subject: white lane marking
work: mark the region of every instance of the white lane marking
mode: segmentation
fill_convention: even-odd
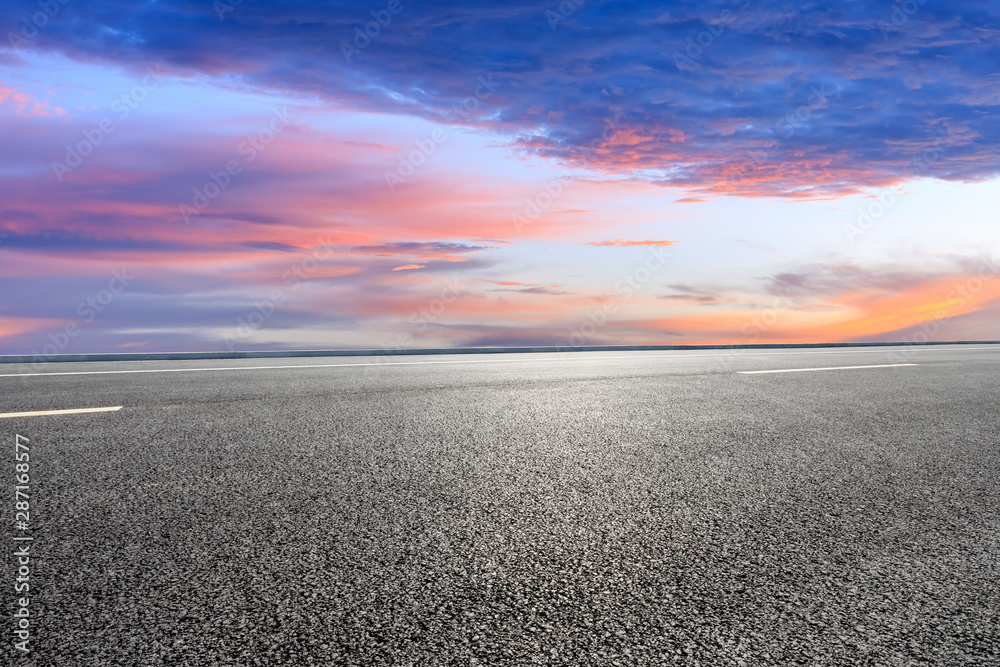
[[[117,406],[113,407],[90,408],[78,409],[54,410],[28,412],[6,413],[0,413],[0,418],[7,418],[26,417],[73,414],[112,412],[121,410],[123,406]]]
[[[785,356],[811,354],[897,353],[903,350],[948,352],[953,351],[1000,350],[1000,345],[987,347],[967,348],[962,347],[910,346],[883,347],[876,349],[840,350],[813,350],[797,352],[758,352],[741,349],[721,349],[712,353],[688,353],[680,349],[672,354],[647,355],[644,351],[624,351],[614,356],[594,356],[584,353],[552,353],[571,355],[566,357],[536,357],[534,353],[501,353],[529,355],[513,359],[455,359],[431,361],[403,361],[326,364],[309,364],[254,366],[123,370],[0,374],[0,378],[13,377],[84,375],[178,372],[194,372],[279,369],[286,368],[322,368],[388,366],[439,364],[483,363],[515,363],[545,361],[604,360],[612,359],[625,360],[642,360],[662,358],[673,359],[682,359],[698,357],[722,357],[728,354],[733,357],[770,356]],[[132,363],[153,363],[157,360],[146,360]],[[393,358],[380,355],[372,358]],[[94,363],[120,363],[116,362],[89,362]],[[240,361],[231,359],[222,361]]]
[[[39,373],[7,374],[0,377],[17,377],[40,376],[115,374],[153,373],[223,371],[258,370],[304,368],[315,368],[368,367],[376,366],[381,367],[412,365],[471,363],[512,363],[530,361],[564,361],[568,359],[546,357],[531,359],[481,359],[426,361],[397,361],[378,363],[316,364],[224,367],[159,369],[145,369],[102,371],[90,371]],[[586,359],[620,359],[624,357],[589,357]]]
[[[900,364],[892,364],[870,365],[854,366],[834,367],[812,368],[786,369],[765,370],[745,371],[738,371],[739,374],[755,374],[778,373],[798,372],[821,371],[856,369],[881,368],[909,366],[916,366],[920,364],[912,363],[902,363]]]

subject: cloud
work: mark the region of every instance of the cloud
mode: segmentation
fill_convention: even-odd
[[[474,238],[470,240],[475,243],[487,243],[491,245],[516,245],[516,242],[511,241],[507,240],[495,239],[490,239]]]
[[[20,115],[45,117],[54,116],[66,116],[67,112],[63,109],[58,107],[50,107],[48,103],[37,99],[30,93],[0,83],[0,107],[4,106]],[[4,55],[0,51],[0,56]]]
[[[804,265],[793,270],[778,272],[767,277],[763,283],[767,294],[800,297],[822,297],[838,295],[847,292],[863,292],[871,294],[890,293],[918,287],[946,276],[956,274],[961,270],[959,258],[927,258],[920,268],[908,265],[863,266],[850,261],[832,262],[820,262]]]
[[[403,254],[417,254],[440,253],[447,254],[476,252],[489,249],[489,246],[476,245],[448,242],[390,242],[367,246],[357,246],[351,249],[358,253],[387,256]]]
[[[491,288],[489,291],[494,292],[512,292],[528,294],[535,294],[555,296],[563,296],[573,294],[571,292],[559,289],[560,285],[550,285],[546,286],[538,284],[517,282],[518,281],[497,281],[485,279],[477,279],[478,282],[486,282],[504,289]]]
[[[926,320],[917,324],[875,334],[862,338],[856,337],[852,340],[890,342],[919,342],[927,340],[950,341],[1000,341],[997,325],[1000,320],[1000,297],[982,304],[980,308],[964,313],[957,311],[950,313],[946,312],[943,317]]]
[[[162,239],[154,240],[132,238],[114,235],[113,229],[102,234],[77,232],[59,229],[41,229],[30,233],[6,232],[3,242],[7,249],[39,251],[50,253],[70,253],[119,250],[134,252],[196,250],[194,245],[178,241]],[[254,244],[246,244],[249,248]]]
[[[571,294],[571,292],[552,287],[540,286],[531,286],[514,289],[496,289],[490,290],[496,292],[512,292],[528,294],[536,294],[556,296],[562,296]]]
[[[499,286],[512,287],[537,287],[540,285],[529,283],[525,283],[514,281],[495,281],[484,279],[476,279],[482,282],[488,282]]]
[[[671,289],[680,290],[678,293],[657,296],[658,299],[684,304],[713,305],[719,303],[721,299],[719,295],[697,290],[684,285],[671,285]]]
[[[128,342],[120,343],[117,347],[124,349],[128,348],[141,347],[145,346],[152,342],[152,340],[143,340],[145,341]]]
[[[720,25],[721,10],[741,4],[725,0],[663,11],[662,5],[589,0],[553,31],[545,15],[552,0],[407,3],[391,24],[347,62],[341,50],[372,10],[346,2],[239,3],[220,21],[210,3],[121,1],[110,14],[99,4],[72,1],[21,50],[0,54],[9,71],[0,87],[0,127],[4,136],[0,221],[0,277],[19,286],[1,305],[3,346],[14,351],[44,344],[52,315],[71,318],[80,300],[99,291],[117,266],[133,268],[140,277],[75,344],[112,350],[127,344],[212,348],[262,298],[283,289],[283,302],[251,346],[368,342],[379,332],[393,336],[452,279],[469,286],[426,340],[448,344],[490,339],[560,341],[602,298],[601,272],[581,265],[579,239],[592,237],[594,247],[668,246],[675,241],[627,240],[621,224],[650,224],[675,203],[707,202],[726,195],[819,199],[923,176],[959,181],[991,178],[1000,166],[1000,75],[996,74],[999,6],[979,0],[944,6],[925,3],[896,30],[879,29],[891,10],[876,2],[825,3],[758,2]],[[959,313],[947,293],[979,270],[960,258],[915,257],[892,264],[829,259],[785,265],[740,282],[730,271],[694,258],[673,268],[704,277],[660,278],[620,311],[597,334],[602,342],[733,340],[748,321],[780,312],[762,340],[842,339],[908,331],[943,308],[948,322],[977,322],[959,330],[986,331],[992,287],[983,288]],[[114,85],[154,63],[163,66],[164,84],[159,101],[140,108],[60,181],[50,168],[107,116]],[[271,99],[295,108],[294,120],[187,225],[177,211],[269,116]],[[406,182],[390,192],[384,180],[434,127],[450,137]],[[523,229],[512,222],[527,196],[561,198]],[[537,188],[565,165],[580,170],[558,195]],[[701,224],[700,208],[676,206],[677,226]],[[719,222],[721,236],[730,224],[770,226],[763,217]],[[12,17],[38,8],[32,0],[14,6]],[[56,103],[73,111],[58,117]]]
[[[920,331],[931,340],[961,339],[975,332],[975,338],[990,338],[986,324],[994,314],[1000,297],[1000,266],[987,256],[957,256],[925,260],[921,268],[909,268],[890,263],[861,265],[847,261],[814,262],[789,271],[778,272],[736,287],[695,289],[687,285],[672,285],[683,293],[665,297],[681,309],[663,317],[619,322],[624,328],[673,331],[700,342],[734,343],[749,342],[798,342],[898,340],[903,333]],[[703,315],[686,307],[716,303],[720,304]],[[966,322],[966,326],[944,326],[940,323]]]
[[[374,264],[342,265],[344,254],[322,262],[300,282],[288,283],[281,278],[291,267],[305,267],[303,253],[265,253],[242,271],[218,272],[218,258],[209,254],[203,267],[148,264],[138,259],[128,270],[138,277],[91,323],[83,324],[76,306],[108,285],[111,267],[99,261],[68,257],[59,263],[65,273],[22,280],[18,299],[0,303],[0,340],[6,353],[26,353],[50,343],[49,333],[62,329],[67,321],[78,320],[83,331],[66,351],[120,350],[122,345],[143,343],[146,349],[208,350],[224,348],[223,336],[234,336],[240,320],[281,289],[274,312],[252,338],[241,342],[240,349],[378,346],[407,331],[424,346],[511,344],[565,345],[607,297],[578,290],[552,298],[560,286],[474,277],[497,267],[475,265],[468,278],[453,272],[433,274],[434,267],[416,264],[397,271],[381,257]],[[642,294],[621,301],[615,314],[586,338],[585,344],[804,342],[851,340],[895,340],[931,330],[931,339],[992,338],[1000,300],[1000,268],[975,255],[928,261],[918,270],[889,263],[859,264],[841,260],[809,263],[736,284],[703,286],[680,283],[669,284],[672,295]],[[424,329],[414,332],[411,317],[439,298],[446,284],[454,295],[443,314]],[[18,275],[36,260],[8,252],[0,266],[1,277]]]
[[[369,255],[382,256],[392,256],[407,255],[414,256],[420,261],[442,260],[452,262],[463,262],[469,259],[462,255],[493,249],[491,246],[477,245],[449,242],[391,242],[365,246],[358,246],[351,248],[352,252]]]
[[[243,245],[249,248],[271,250],[288,253],[295,252],[299,252],[303,249],[297,246],[296,246],[274,241],[248,241],[243,243]]]
[[[515,290],[510,290],[521,293],[532,294],[536,294],[556,296],[562,296],[571,294],[572,292],[551,287],[539,286],[534,286],[532,287],[528,287]]]
[[[602,247],[611,246],[631,247],[636,246],[667,247],[675,245],[679,242],[674,241],[660,240],[655,240],[635,241],[620,239],[596,242],[588,242],[587,245]]]
[[[991,178],[1000,171],[999,77],[994,68],[1000,36],[1000,7],[991,0],[970,0],[952,5],[921,4],[901,23],[893,23],[893,6],[874,0],[841,3],[755,2],[745,9],[729,0],[714,0],[664,11],[660,5],[589,0],[553,30],[544,13],[554,6],[549,0],[490,0],[460,6],[444,0],[409,4],[363,48],[352,46],[356,28],[371,19],[367,9],[345,0],[320,4],[296,0],[276,6],[242,3],[220,21],[211,4],[163,0],[155,3],[122,2],[111,17],[99,3],[71,3],[32,40],[31,48],[58,51],[83,60],[103,60],[130,69],[153,61],[179,76],[207,75],[261,88],[318,95],[344,107],[415,116],[476,127],[509,139],[512,149],[528,154],[690,191],[693,198],[728,195],[816,198],[928,176],[957,181]]]

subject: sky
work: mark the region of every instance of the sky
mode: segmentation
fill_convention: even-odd
[[[1000,339],[1000,182],[1000,3],[981,0],[829,3],[750,0],[666,3],[584,0],[264,2],[41,0],[0,5],[0,354],[297,349],[463,347],[513,345],[699,344]]]

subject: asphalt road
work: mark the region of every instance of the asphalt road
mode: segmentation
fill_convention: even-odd
[[[2,418],[6,549],[0,568],[8,628],[14,628],[17,536],[30,535],[30,655],[23,657],[10,630],[2,634],[10,664],[61,665],[758,665],[1000,665],[1000,346],[897,349],[602,353],[383,358],[311,359],[10,365],[0,366],[0,412],[124,406],[117,412]],[[30,440],[30,530],[14,530],[13,465],[16,434]],[[752,371],[847,366],[879,367],[744,375]]]

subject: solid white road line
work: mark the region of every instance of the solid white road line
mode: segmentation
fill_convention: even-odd
[[[478,359],[427,361],[404,361],[334,364],[298,364],[280,365],[192,368],[148,369],[102,371],[88,371],[41,373],[4,374],[0,377],[18,377],[41,376],[121,374],[229,371],[310,368],[372,367],[377,366],[427,365],[469,363],[509,363],[529,361],[562,361],[566,359],[546,357],[534,359]],[[586,359],[613,359],[622,357],[589,357]]]
[[[80,409],[52,410],[45,411],[6,413],[0,413],[0,418],[9,418],[26,417],[73,414],[112,412],[121,410],[123,406],[117,406],[113,407],[90,408]]]
[[[903,363],[901,364],[892,364],[872,365],[833,367],[811,368],[787,369],[764,370],[748,371],[738,371],[739,374],[756,374],[779,373],[799,372],[820,371],[840,370],[855,369],[882,368],[908,366],[916,366],[920,364],[912,363]]]

